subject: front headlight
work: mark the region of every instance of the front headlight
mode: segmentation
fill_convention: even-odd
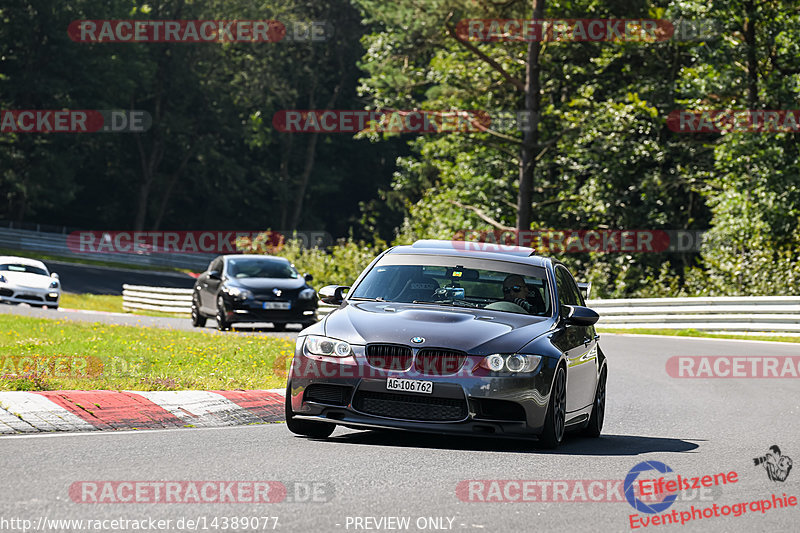
[[[249,290],[233,286],[228,286],[223,290],[232,297],[238,300],[252,299],[254,297],[253,293]]]
[[[338,357],[346,357],[353,354],[349,343],[336,339],[320,336],[310,335],[306,337],[305,346],[306,350],[311,354]]]
[[[59,287],[59,282],[57,281],[52,281],[50,285],[49,284],[49,288],[54,289]]]
[[[478,366],[494,372],[506,371],[512,373],[523,373],[532,372],[536,370],[542,357],[537,355],[519,354],[493,354],[484,358]]]
[[[309,300],[313,299],[316,295],[316,293],[314,289],[308,288],[303,290],[299,293],[298,298],[300,300]]]

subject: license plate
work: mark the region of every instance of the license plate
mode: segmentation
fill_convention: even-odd
[[[290,309],[291,302],[263,302],[263,309],[274,310],[286,310]]]
[[[432,394],[433,390],[433,382],[427,381],[405,379],[393,378],[388,378],[386,384],[387,390]]]

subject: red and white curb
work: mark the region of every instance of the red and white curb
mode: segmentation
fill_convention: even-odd
[[[284,389],[266,390],[200,391],[79,391],[16,392],[0,392],[0,434],[64,431],[83,431],[196,427],[215,427],[273,422],[284,420]]]

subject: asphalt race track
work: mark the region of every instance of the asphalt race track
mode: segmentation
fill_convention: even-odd
[[[45,261],[49,271],[59,273],[62,289],[67,292],[78,293],[122,295],[122,284],[168,287],[177,288],[193,288],[195,279],[187,274],[176,272],[166,272],[104,267],[51,261]]]
[[[234,517],[278,517],[276,531],[380,531],[423,530],[528,531],[632,531],[629,516],[636,513],[618,488],[607,491],[614,501],[548,501],[476,502],[477,495],[520,500],[520,491],[506,484],[506,494],[490,491],[456,494],[460,482],[468,480],[588,480],[622,480],[634,466],[643,461],[661,461],[686,478],[736,471],[736,482],[704,491],[687,491],[664,513],[680,512],[771,499],[771,494],[800,497],[800,471],[791,471],[785,481],[771,481],[753,459],[765,454],[771,445],[778,445],[785,456],[800,460],[800,382],[796,379],[682,379],[669,377],[665,369],[667,358],[676,355],[798,356],[798,345],[739,341],[603,335],[601,342],[609,357],[608,407],[604,435],[599,439],[570,438],[557,452],[543,451],[522,442],[441,437],[389,432],[359,432],[339,428],[329,440],[318,441],[292,436],[283,424],[210,429],[182,429],[0,437],[0,467],[6,482],[0,485],[0,517],[37,521],[47,519],[171,519],[169,530],[189,531],[186,520],[203,520],[197,530],[219,530]],[[83,481],[235,481],[281,481],[288,491],[280,503],[75,503],[98,493],[81,492],[88,484],[73,484]],[[740,516],[703,518],[680,525],[651,525],[638,531],[797,531],[800,506],[759,511],[760,503]],[[246,531],[273,530],[274,521],[262,520]],[[385,517],[408,517],[409,523],[389,521]],[[570,491],[561,493],[580,500],[582,495]],[[647,479],[660,477],[651,471]]]

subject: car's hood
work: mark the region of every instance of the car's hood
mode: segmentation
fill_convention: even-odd
[[[344,340],[357,345],[372,343],[394,343],[412,346],[450,348],[464,351],[477,355],[517,351],[534,339],[551,329],[554,319],[491,310],[457,308],[433,305],[374,302],[346,302],[343,307],[331,313],[325,320],[325,335]],[[415,337],[422,337],[424,341],[416,344],[410,340]]]
[[[268,290],[274,288],[285,290],[296,289],[305,286],[305,280],[302,278],[290,279],[292,278],[231,278],[225,282],[229,285],[242,287],[251,290]]]
[[[48,288],[53,279],[51,277],[25,272],[2,271],[1,273],[7,280],[11,284],[24,287],[39,288]]]

